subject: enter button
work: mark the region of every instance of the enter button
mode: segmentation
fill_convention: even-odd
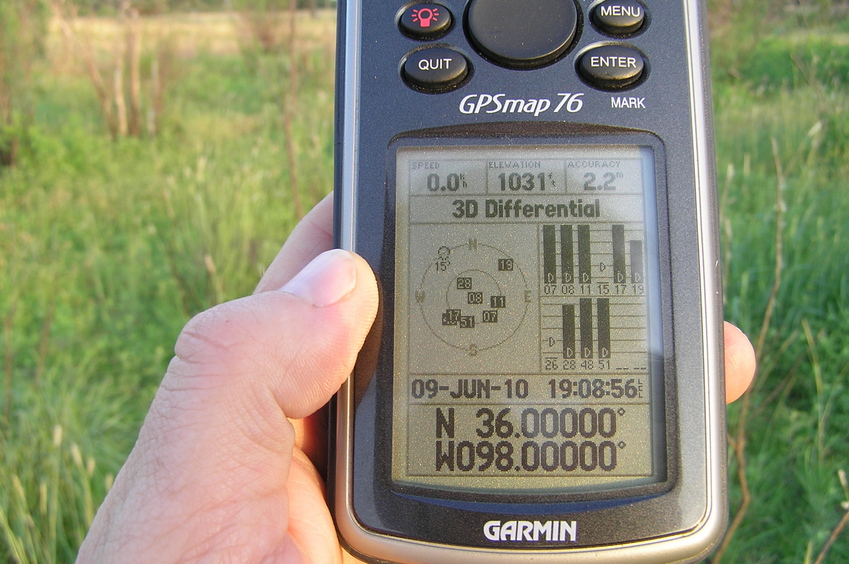
[[[597,88],[604,90],[611,90],[620,89],[635,85],[643,76],[646,67],[644,59],[641,53],[633,48],[621,45],[604,45],[591,48],[582,55],[578,65],[579,72],[585,81]]]

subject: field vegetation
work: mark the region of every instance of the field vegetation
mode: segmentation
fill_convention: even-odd
[[[181,328],[192,315],[216,303],[249,293],[301,214],[331,189],[332,175],[334,12],[300,10],[294,23],[286,9],[267,19],[230,12],[154,14],[117,18],[111,4],[92,4],[85,18],[66,11],[46,22],[46,43],[32,43],[27,21],[1,14],[3,35],[0,74],[18,90],[4,90],[16,117],[0,130],[0,153],[14,140],[15,156],[0,168],[0,560],[14,563],[71,562],[95,512],[131,447]],[[762,3],[755,0],[714,0],[711,10],[715,115],[724,248],[726,316],[750,334],[759,352],[759,374],[750,394],[729,409],[732,528],[714,563],[849,562],[849,489],[844,470],[848,470],[849,361],[849,24],[841,2]],[[117,112],[116,92],[125,93],[127,109],[137,79],[141,126],[135,135],[114,135],[92,76],[92,63],[105,81],[108,107]],[[115,88],[116,44],[127,44],[128,28],[139,45],[136,80],[127,50],[120,56],[123,73]],[[28,49],[25,64],[11,69],[8,54]]]

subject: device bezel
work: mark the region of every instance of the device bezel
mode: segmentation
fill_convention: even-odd
[[[644,195],[647,230],[651,222],[657,223],[655,233],[646,233],[648,285],[649,324],[659,324],[658,354],[651,358],[653,381],[652,397],[661,398],[652,402],[654,427],[658,429],[660,421],[675,423],[674,398],[665,396],[675,381],[671,334],[662,335],[663,329],[671,326],[670,272],[660,273],[660,264],[670,264],[667,256],[660,257],[659,248],[668,248],[665,159],[663,144],[656,136],[646,132],[620,131],[588,126],[571,126],[571,134],[564,135],[562,126],[558,127],[559,136],[552,133],[550,126],[526,123],[490,124],[480,127],[477,135],[468,137],[467,128],[420,131],[399,135],[390,144],[387,157],[387,230],[396,224],[396,153],[407,148],[440,149],[471,147],[483,148],[528,146],[573,148],[610,147],[646,147],[652,152],[654,170],[653,193]],[[476,502],[497,501],[519,498],[530,503],[592,501],[657,495],[671,488],[676,478],[676,452],[668,426],[664,424],[663,438],[654,437],[654,443],[663,453],[655,453],[656,479],[654,483],[624,487],[612,485],[595,490],[585,489],[565,490],[558,494],[546,491],[516,493],[505,491],[494,492],[451,490],[434,486],[396,483],[391,477],[391,457],[376,456],[380,466],[380,475],[385,476],[384,486],[400,494]],[[393,241],[386,240],[381,264],[393,274],[380,273],[386,296],[394,296],[395,267],[403,261],[396,253]],[[394,348],[394,335],[383,334],[385,350],[383,357],[388,358]],[[384,313],[385,326],[398,328],[393,309]],[[389,379],[389,375],[381,373],[381,382]],[[661,284],[666,284],[667,292],[662,291]],[[545,375],[557,378],[558,374],[550,373]],[[667,353],[663,343],[669,343]],[[388,300],[391,308],[394,300]]]
[[[682,526],[674,521],[676,499],[663,495],[676,489],[678,471],[677,400],[672,327],[673,309],[671,286],[664,144],[652,133],[595,126],[512,122],[457,128],[444,128],[411,132],[395,137],[387,149],[384,218],[360,218],[364,221],[381,221],[384,227],[381,257],[374,257],[373,264],[379,264],[378,277],[384,299],[380,324],[386,330],[374,331],[363,358],[371,358],[373,362],[360,362],[348,386],[350,417],[353,422],[350,470],[353,475],[351,502],[352,514],[362,527],[375,533],[449,545],[487,547],[487,540],[470,532],[480,530],[480,523],[500,515],[526,516],[535,515],[558,520],[581,512],[584,530],[607,530],[601,538],[589,533],[583,536],[579,546],[598,546],[609,542],[624,543],[644,538],[681,532]],[[655,403],[654,408],[663,412],[666,420],[666,479],[654,484],[590,493],[532,493],[516,495],[447,492],[439,496],[432,488],[400,487],[392,482],[390,465],[393,370],[393,304],[395,273],[394,223],[395,152],[399,147],[467,144],[471,142],[482,145],[613,145],[651,147],[655,162],[655,196],[653,200],[658,224],[657,242],[658,296],[664,347],[662,400]],[[633,519],[636,514],[666,515],[666,523],[661,527],[657,519]],[[549,548],[558,544],[527,543],[529,549]],[[628,525],[609,531],[609,522],[629,522]],[[375,527],[375,523],[391,523],[391,527]],[[470,511],[481,519],[469,518]]]

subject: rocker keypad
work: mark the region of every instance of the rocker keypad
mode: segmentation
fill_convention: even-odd
[[[469,44],[487,63],[506,68],[525,71],[556,64],[573,50],[584,27],[583,15],[575,0],[468,0],[462,27]],[[462,38],[456,34],[454,23],[458,20],[447,6],[436,3],[418,3],[407,6],[399,13],[397,23],[399,31],[413,40],[426,42],[445,37],[458,39],[457,44],[444,43],[416,48],[405,55],[401,62],[401,78],[413,89],[428,93],[450,92],[471,80],[472,64],[461,45]],[[615,39],[610,43],[597,43],[582,50],[575,63],[578,76],[587,84],[595,89],[609,91],[632,89],[646,79],[648,63],[644,54],[635,47],[621,41],[642,33],[647,28],[648,16],[645,6],[637,0],[606,0],[592,7],[587,21],[599,32]]]

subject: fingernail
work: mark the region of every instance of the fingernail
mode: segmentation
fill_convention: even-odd
[[[340,249],[334,249],[323,253],[314,259],[280,289],[281,291],[294,295],[304,301],[318,307],[328,306],[336,303],[352,291],[356,285],[357,275],[355,260],[352,254]]]

